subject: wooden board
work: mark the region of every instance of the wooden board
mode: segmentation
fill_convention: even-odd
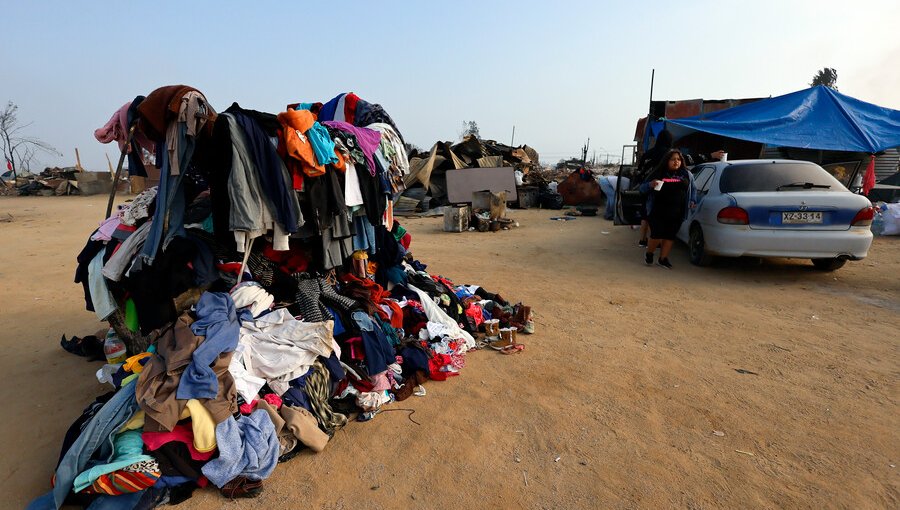
[[[450,203],[471,203],[473,192],[486,190],[496,192],[507,191],[507,202],[513,202],[517,200],[516,182],[513,167],[504,167],[500,168],[473,168],[450,170],[446,171],[448,199]]]

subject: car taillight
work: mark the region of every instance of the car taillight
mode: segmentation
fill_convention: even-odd
[[[870,206],[860,210],[855,216],[852,221],[850,226],[869,226],[872,224],[874,216],[874,208]]]
[[[732,207],[727,207],[720,210],[717,216],[717,220],[721,223],[725,224],[742,225],[749,225],[749,216],[746,210],[739,207],[730,206]]]

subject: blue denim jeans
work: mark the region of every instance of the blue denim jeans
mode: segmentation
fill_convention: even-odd
[[[56,470],[55,485],[51,492],[33,501],[27,508],[30,510],[59,509],[72,489],[75,478],[88,468],[89,462],[95,453],[102,463],[107,463],[113,457],[113,437],[119,430],[135,413],[138,407],[135,395],[136,380],[132,380],[114,395],[85,426],[81,433],[63,457]]]
[[[601,189],[606,197],[606,206],[604,215],[605,219],[609,220],[613,219],[615,211],[616,190],[605,176],[601,176],[598,180]]]

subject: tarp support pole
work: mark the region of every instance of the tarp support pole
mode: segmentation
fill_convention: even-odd
[[[125,146],[122,150],[119,158],[116,171],[113,180],[112,188],[111,190],[105,215],[103,221],[111,216],[114,201],[117,190],[118,181],[120,177],[126,155],[130,146],[136,125],[132,125],[129,130]]]

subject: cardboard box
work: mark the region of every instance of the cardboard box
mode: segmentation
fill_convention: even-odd
[[[112,188],[112,176],[107,172],[79,172],[75,174],[75,185],[82,195],[92,195],[96,194],[109,193]]]

